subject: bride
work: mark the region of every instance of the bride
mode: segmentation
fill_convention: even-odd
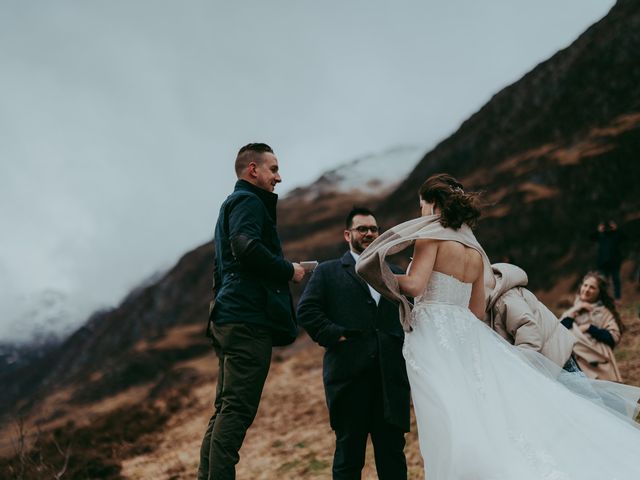
[[[460,183],[446,173],[429,177],[420,190],[421,217],[399,225],[386,232],[367,248],[358,261],[357,272],[379,292],[399,303],[406,334],[404,349],[426,478],[432,480],[634,480],[640,479],[640,430],[635,422],[640,388],[609,382],[590,380],[581,374],[566,372],[538,353],[511,346],[481,321],[485,312],[484,285],[493,281],[489,260],[470,229],[480,215],[474,195],[464,192]],[[407,275],[393,275],[383,259],[414,244],[414,257]],[[416,298],[413,307],[404,296]]]

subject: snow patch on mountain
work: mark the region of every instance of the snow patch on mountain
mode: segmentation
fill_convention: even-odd
[[[73,329],[69,319],[75,316],[67,295],[58,290],[48,289],[32,295],[27,298],[21,299],[23,304],[21,310],[25,312],[8,323],[2,332],[0,344],[14,344],[18,345],[29,344],[33,346],[45,345],[58,342],[69,334]]]
[[[338,166],[322,175],[310,185],[293,190],[288,196],[302,196],[307,200],[311,200],[327,194],[359,192],[374,195],[382,195],[389,192],[405,179],[426,153],[426,147],[414,145],[393,147],[381,153],[369,154]]]

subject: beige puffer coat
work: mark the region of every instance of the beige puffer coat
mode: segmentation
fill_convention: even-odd
[[[485,320],[491,327],[496,332],[510,343],[522,348],[534,350],[539,352],[562,368],[571,356],[576,338],[560,323],[557,317],[528,290],[524,288],[528,283],[528,277],[522,269],[514,265],[503,263],[492,264],[496,282],[494,288],[487,287],[487,316]]]

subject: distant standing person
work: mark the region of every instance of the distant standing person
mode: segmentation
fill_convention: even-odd
[[[211,309],[208,330],[218,357],[219,367],[214,411],[203,438],[197,480],[235,480],[235,466],[239,460],[239,452],[247,430],[254,420],[271,361],[272,346],[284,345],[294,342],[297,333],[291,297],[288,286],[289,281],[300,282],[304,275],[304,270],[299,264],[290,262],[284,258],[276,227],[276,213],[277,195],[273,193],[276,184],[281,182],[277,158],[270,147],[263,143],[251,143],[241,148],[234,163],[238,180],[233,191],[222,204],[215,229],[214,302]]]
[[[407,480],[407,468],[404,452],[405,440],[404,435],[409,429],[410,390],[402,350],[404,334],[400,323],[398,306],[380,295],[355,273],[356,259],[378,236],[378,225],[372,212],[363,208],[354,208],[347,216],[344,238],[350,248],[341,258],[324,262],[317,267],[309,281],[298,305],[298,321],[309,333],[312,339],[326,348],[323,364],[323,378],[331,425],[336,435],[333,469],[333,480],[360,480],[365,461],[367,438],[371,435],[377,472],[380,480]],[[402,271],[391,266],[396,274]]]
[[[623,239],[621,234],[615,221],[609,220],[607,223],[601,222],[598,226],[595,236],[598,245],[597,254],[597,269],[608,279],[613,283],[614,293],[614,299],[621,299],[621,290],[620,269],[622,261],[621,244]]]

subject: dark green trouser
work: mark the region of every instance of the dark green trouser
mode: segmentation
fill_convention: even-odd
[[[271,361],[272,341],[270,330],[259,325],[238,324],[213,325],[214,346],[219,360],[219,372],[214,406],[215,410],[210,420],[202,442],[197,480],[235,480],[235,466],[239,460],[239,452],[247,430],[254,420]]]

